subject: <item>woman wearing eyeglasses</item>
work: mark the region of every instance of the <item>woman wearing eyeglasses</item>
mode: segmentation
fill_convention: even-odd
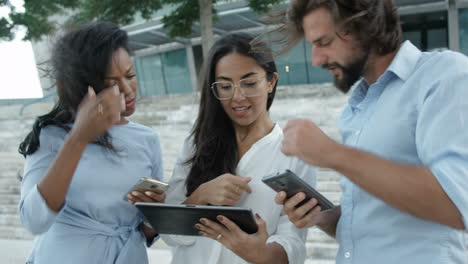
[[[275,193],[261,181],[261,177],[286,169],[290,169],[303,178],[308,177],[307,182],[316,182],[313,168],[295,158],[287,157],[279,151],[283,137],[281,128],[270,119],[268,111],[274,99],[278,77],[277,70],[270,51],[263,42],[258,42],[253,48],[250,44],[253,39],[250,35],[237,33],[225,36],[217,41],[211,49],[201,73],[201,99],[198,117],[190,135],[185,141],[169,184],[170,188],[167,192],[167,202],[201,205],[218,205],[248,207],[255,213],[259,229],[257,233],[250,235],[244,232],[226,217],[219,217],[220,224],[202,218],[196,226],[200,231],[200,237],[177,236],[162,236],[169,245],[175,246],[172,263],[304,263],[306,253],[305,246],[306,229],[300,230],[295,227],[282,212],[282,207],[274,203]]]

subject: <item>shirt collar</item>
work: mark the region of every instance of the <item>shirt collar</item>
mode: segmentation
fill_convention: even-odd
[[[401,46],[395,57],[387,70],[388,72],[392,72],[399,78],[405,82],[409,77],[413,71],[417,63],[421,56],[422,52],[409,41],[405,41]]]
[[[400,47],[392,62],[385,72],[379,78],[378,82],[385,86],[392,78],[392,75],[396,76],[404,81],[408,79],[416,65],[421,56],[422,52],[409,41],[405,41]],[[365,97],[369,88],[365,80],[362,78],[353,90],[349,100],[349,103],[354,111],[357,106]]]
[[[355,85],[354,89],[351,90],[351,95],[349,98],[349,103],[353,110],[356,109],[357,105],[362,101],[365,96],[367,92],[368,86],[366,81],[362,78],[358,81],[357,85]]]

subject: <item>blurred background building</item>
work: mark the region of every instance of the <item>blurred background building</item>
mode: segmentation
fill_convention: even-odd
[[[194,32],[190,38],[179,38],[175,40],[167,38],[164,29],[160,20],[164,11],[159,16],[149,21],[141,21],[125,27],[130,36],[131,48],[134,52],[135,61],[138,73],[141,95],[159,95],[177,93],[189,93],[196,87],[196,74],[199,70],[202,59],[202,53],[200,43],[200,34],[198,25],[194,25]],[[409,40],[423,51],[450,49],[468,54],[468,0],[395,0],[398,6],[405,39]],[[331,76],[322,69],[310,66],[311,48],[307,42],[303,41],[285,55],[277,58],[276,62],[279,70],[280,80],[279,85],[311,84],[331,81]],[[220,1],[217,6],[219,19],[214,23],[214,34],[219,35],[229,32],[243,31],[258,34],[269,28],[263,21],[260,16],[248,8],[245,1]]]
[[[138,110],[130,119],[151,127],[160,134],[164,156],[165,180],[169,179],[179,150],[193,123],[198,109],[197,86],[197,74],[202,64],[202,53],[199,24],[193,25],[193,34],[186,38],[168,38],[161,20],[164,15],[170,12],[172,7],[166,7],[156,13],[152,20],[137,19],[133,24],[124,26],[130,37],[130,45],[137,71],[140,97]],[[20,190],[19,179],[25,159],[17,153],[19,143],[30,129],[36,115],[47,113],[52,106],[55,92],[46,89],[52,86],[50,81],[43,78],[41,82],[45,97],[40,99],[0,100],[0,242],[2,263],[24,263],[24,258],[31,247],[32,235],[22,227],[17,212]],[[282,126],[290,118],[306,118],[312,120],[329,135],[336,140],[341,140],[336,125],[336,120],[348,97],[336,91],[330,83],[331,77],[329,72],[311,66],[311,46],[303,40],[288,53],[276,59],[280,80],[275,102],[270,111],[272,119]],[[452,49],[468,55],[468,0],[395,0],[400,15],[404,37],[424,51]],[[217,36],[230,32],[242,31],[257,34],[272,28],[263,21],[260,16],[247,7],[246,0],[217,0],[218,19],[214,22],[214,32]],[[335,241],[317,229],[311,228],[307,240],[308,264],[332,264],[338,246]],[[338,205],[340,194],[339,181],[340,175],[330,170],[319,170],[317,189]],[[32,43],[37,63],[44,62],[49,56],[49,50],[53,37],[39,42]],[[153,251],[149,250],[152,259],[160,260],[161,252],[171,257],[164,244],[158,243]]]
[[[189,93],[195,90],[197,86],[197,74],[202,64],[202,49],[200,43],[200,27],[198,23],[192,26],[193,32],[188,38],[168,38],[162,22],[162,17],[172,11],[173,7],[167,6],[156,13],[151,21],[137,18],[133,24],[123,26],[130,36],[130,47],[134,54],[133,58],[136,65],[141,96],[149,96],[184,93]],[[404,39],[409,40],[423,51],[451,49],[468,55],[468,0],[395,0],[400,16]],[[290,85],[322,83],[331,81],[331,77],[324,69],[313,67],[310,62],[311,54],[311,47],[307,42],[302,41],[286,55],[276,58],[280,78],[279,85]],[[258,34],[274,27],[265,23],[263,17],[250,9],[245,0],[226,0],[217,2],[216,6],[218,18],[214,23],[213,28],[215,37],[230,32],[249,32],[253,34]],[[37,63],[47,59],[50,41],[45,41],[33,43]],[[43,79],[43,88],[50,86],[48,81]],[[284,6],[290,1],[286,0]]]

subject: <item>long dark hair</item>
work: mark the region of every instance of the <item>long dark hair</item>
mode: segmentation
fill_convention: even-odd
[[[253,59],[266,71],[267,80],[272,81],[277,70],[271,51],[263,41],[256,41],[254,47],[252,43],[254,37],[244,33],[235,33],[224,36],[216,41],[203,65],[200,77],[200,82],[201,96],[198,116],[190,135],[193,139],[194,147],[194,153],[192,157],[187,160],[185,164],[192,166],[186,181],[187,192],[187,196],[191,195],[198,186],[213,179],[222,174],[227,173],[234,173],[239,160],[239,154],[233,125],[231,120],[225,112],[220,102],[212,93],[210,87],[215,80],[215,72],[216,66],[220,59],[234,52]],[[267,109],[268,111],[274,99],[276,88],[276,84],[267,99]]]
[[[272,23],[280,25],[279,28],[267,33],[279,33],[280,37],[274,42],[285,43],[284,47],[278,54],[284,54],[296,45],[304,36],[304,30],[302,24],[303,18],[311,12],[319,8],[323,7],[329,10],[336,25],[338,25],[342,31],[352,34],[363,46],[371,49],[379,55],[385,55],[398,49],[402,42],[402,34],[400,22],[396,7],[393,0],[293,0],[289,8],[271,15],[270,19]]]
[[[105,78],[111,63],[113,53],[120,48],[124,48],[129,53],[127,33],[114,24],[107,22],[93,22],[71,30],[58,40],[54,46],[49,64],[48,74],[55,80],[55,85],[57,90],[58,100],[49,113],[36,118],[32,130],[26,137],[19,147],[19,153],[25,156],[29,155],[35,152],[40,145],[39,138],[41,129],[49,125],[53,125],[61,128],[68,132],[70,129],[69,124],[74,123],[79,105],[88,90],[88,86],[92,86],[97,94],[105,88]],[[109,134],[107,133],[97,139],[94,143],[102,146],[111,151],[115,151]]]

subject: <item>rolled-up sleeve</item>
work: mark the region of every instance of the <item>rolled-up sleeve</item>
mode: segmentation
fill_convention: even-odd
[[[449,78],[437,82],[431,87],[429,87],[421,97],[420,101],[418,122],[416,132],[416,142],[419,156],[422,162],[434,175],[446,193],[461,213],[465,226],[465,230],[468,230],[468,187],[468,144],[468,72],[464,72],[452,73]]]
[[[19,204],[19,211],[21,222],[25,228],[35,235],[43,233],[48,230],[65,206],[66,201],[58,213],[50,209],[38,189],[37,185],[45,175],[49,167],[54,160],[63,139],[51,132],[56,130],[48,127],[42,130],[40,138],[40,146],[37,151],[32,154],[27,156],[24,168],[21,190],[21,198]]]
[[[306,256],[305,240],[307,235],[307,228],[300,229],[295,227],[289,220],[287,215],[282,215],[279,220],[277,230],[275,233],[268,238],[267,243],[271,243],[275,242],[282,246],[286,253],[288,257],[288,263],[295,264],[304,263]]]

